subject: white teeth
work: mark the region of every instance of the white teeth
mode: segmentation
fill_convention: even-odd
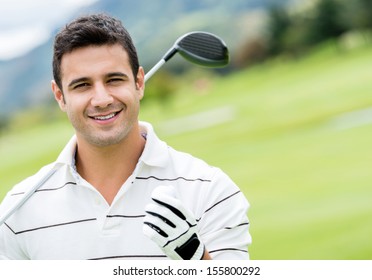
[[[98,116],[94,117],[94,119],[99,120],[107,120],[114,117],[116,114],[117,113],[113,113],[105,116]]]

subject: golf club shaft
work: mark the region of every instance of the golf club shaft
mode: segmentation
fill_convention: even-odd
[[[156,72],[157,72],[159,68],[160,68],[164,65],[166,61],[162,58],[159,62],[148,71],[145,75],[145,82]]]
[[[0,226],[16,211],[36,192],[43,184],[47,182],[52,175],[59,169],[55,166],[36,184],[29,190],[25,193],[16,205],[15,205],[6,212],[0,218]]]
[[[145,82],[156,72],[171,58],[177,53],[177,49],[173,47],[172,48],[168,50],[168,51],[159,62],[150,69],[145,75]]]

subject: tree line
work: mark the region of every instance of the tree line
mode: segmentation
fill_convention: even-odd
[[[368,35],[372,30],[372,0],[314,0],[312,1],[302,1],[302,7],[295,7],[291,5],[287,7],[279,6],[273,6],[269,8],[266,29],[263,35],[250,40],[240,47],[235,64],[238,67],[244,67],[251,64],[263,61],[269,57],[285,54],[293,56],[297,56],[302,54],[319,44],[329,40],[336,40],[347,33],[357,31]]]

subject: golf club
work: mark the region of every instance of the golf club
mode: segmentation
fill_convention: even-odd
[[[210,33],[198,31],[194,31],[186,34],[177,39],[174,44],[157,64],[149,71],[145,74],[145,82],[163,65],[178,52],[182,57],[191,62],[202,66],[211,67],[224,67],[229,61],[229,52],[223,40],[215,35]]]
[[[222,39],[211,33],[197,31],[188,33],[182,36],[175,42],[173,46],[163,57],[145,76],[145,82],[164,64],[178,52],[183,57],[187,60],[198,65],[209,67],[221,67],[226,65],[229,60],[229,56],[228,49]],[[60,164],[56,164],[33,186],[28,191],[23,194],[20,200],[0,217],[0,226],[15,212],[43,185],[56,173],[61,166]]]
[[[26,192],[22,194],[22,196],[18,202],[11,208],[3,214],[0,218],[0,226],[15,212],[36,192],[40,187],[46,183],[53,174],[56,173],[60,166],[60,164],[57,164],[43,177],[31,188]]]

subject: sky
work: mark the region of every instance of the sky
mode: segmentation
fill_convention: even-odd
[[[21,55],[46,41],[53,30],[64,22],[66,18],[80,7],[91,4],[98,0],[61,0],[57,1],[51,0],[0,0],[0,60],[7,60]]]

